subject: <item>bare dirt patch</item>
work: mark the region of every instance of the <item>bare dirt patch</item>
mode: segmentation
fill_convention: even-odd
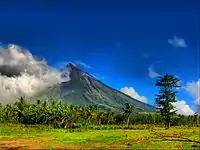
[[[54,144],[53,143],[49,145],[47,143],[43,143],[42,141],[49,140],[54,140],[53,138],[39,137],[36,139],[38,140],[34,139],[17,139],[6,141],[0,141],[0,150],[31,150],[39,150],[51,148],[58,150],[74,150],[78,149],[79,150],[83,150],[87,148],[85,148],[73,145],[69,145],[61,146]]]
[[[43,149],[47,148],[47,146],[37,141],[30,139],[16,139],[14,140],[4,141],[0,141],[0,149],[12,150],[23,149]]]

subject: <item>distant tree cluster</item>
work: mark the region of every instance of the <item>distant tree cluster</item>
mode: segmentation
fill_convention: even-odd
[[[26,100],[22,98],[17,102],[11,105],[0,106],[0,123],[17,123],[29,125],[42,124],[50,125],[56,128],[77,128],[90,126],[97,125],[123,125],[128,126],[134,124],[145,124],[158,125],[162,125],[164,122],[162,118],[159,114],[155,112],[149,113],[143,113],[137,112],[134,106],[127,104],[125,104],[121,111],[122,112],[103,111],[99,109],[97,105],[67,105],[60,102],[54,101],[52,103],[42,102],[38,100],[35,104],[29,104]],[[198,115],[188,116],[177,115],[171,118],[171,125],[188,125],[197,126],[198,120]]]

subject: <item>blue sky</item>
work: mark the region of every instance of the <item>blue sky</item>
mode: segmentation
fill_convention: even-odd
[[[13,1],[8,0],[0,2],[0,15],[1,19],[0,28],[0,41],[3,43],[13,43],[24,47],[30,50],[32,54],[46,59],[50,65],[55,66],[71,61],[82,62],[92,67],[85,67],[85,70],[93,74],[105,83],[119,90],[124,87],[133,87],[139,95],[147,97],[148,103],[154,104],[153,98],[158,90],[154,87],[155,79],[149,76],[149,68],[158,74],[170,73],[178,76],[182,79],[182,84],[186,86],[188,82],[197,82],[200,77],[198,68],[199,60],[199,42],[198,35],[200,31],[200,4],[199,0],[170,0],[164,1],[154,0],[150,1],[146,0],[134,1],[100,0],[70,0],[66,1],[62,0],[52,1],[43,0],[25,1]],[[182,89],[179,94],[178,98],[185,101],[194,109],[195,106],[194,99],[186,90]]]

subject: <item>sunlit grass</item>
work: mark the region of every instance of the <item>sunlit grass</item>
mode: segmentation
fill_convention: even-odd
[[[93,149],[121,149],[119,148],[132,149],[198,149],[200,145],[200,133],[199,128],[195,127],[173,127],[168,130],[161,128],[156,127],[154,128],[142,129],[137,126],[133,126],[132,129],[117,129],[111,126],[104,126],[97,129],[77,129],[73,130],[67,129],[54,129],[50,127],[46,126],[35,126],[13,125],[4,125],[0,124],[0,146],[5,145],[9,148],[9,145],[18,146],[22,145],[28,148],[35,148],[34,146],[47,149],[58,148],[81,149],[79,148],[86,149],[90,148]]]

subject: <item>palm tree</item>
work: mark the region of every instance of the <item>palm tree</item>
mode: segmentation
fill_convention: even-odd
[[[116,114],[112,111],[106,113],[106,118],[107,124],[113,123],[114,119],[114,114]]]
[[[105,112],[101,111],[100,111],[97,113],[98,125],[101,125],[103,120],[103,118],[105,114]]]
[[[124,107],[123,108],[123,112],[126,118],[126,122],[127,126],[129,125],[129,121],[131,116],[135,111],[136,113],[136,109],[134,105],[130,105],[129,103],[125,103]]]

